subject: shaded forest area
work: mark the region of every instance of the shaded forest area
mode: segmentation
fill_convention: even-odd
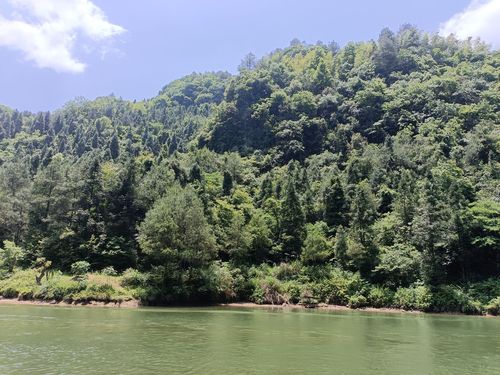
[[[369,306],[476,313],[500,310],[500,107],[500,54],[479,41],[425,34],[406,24],[396,33],[384,28],[377,41],[350,43],[340,49],[335,43],[310,45],[296,40],[258,60],[251,53],[243,60],[236,75],[221,72],[189,75],[165,86],[155,98],[131,102],[111,96],[89,101],[78,98],[53,113],[26,113],[0,106],[0,247],[0,295],[23,295],[16,283],[28,274],[43,273],[36,281],[39,298],[67,297],[92,288],[86,272],[115,276],[123,288],[133,288],[132,296],[150,304],[201,303],[249,300],[259,303],[295,303],[308,299],[357,307]],[[48,273],[77,275],[65,281],[67,290],[55,293]],[[109,298],[105,284],[99,293]]]

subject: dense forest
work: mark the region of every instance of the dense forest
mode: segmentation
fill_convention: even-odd
[[[307,44],[297,40],[259,59],[250,54],[243,59],[236,75],[222,72],[189,75],[165,86],[154,99],[130,102],[113,96],[92,100],[76,99],[55,112],[29,113],[0,106],[0,294],[28,298],[112,298],[114,286],[149,304],[196,303],[243,301],[278,304],[314,301],[360,307],[367,306],[475,313],[500,310],[500,54],[479,41],[426,34],[406,24],[397,33],[384,28],[377,41],[349,43],[341,49],[336,43]],[[105,274],[120,285],[92,283]]]

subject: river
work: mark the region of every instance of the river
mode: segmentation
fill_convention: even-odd
[[[348,311],[266,310],[222,307],[218,308],[145,308],[135,309],[0,305],[0,374],[293,374],[500,374],[500,318],[413,314],[391,314]]]

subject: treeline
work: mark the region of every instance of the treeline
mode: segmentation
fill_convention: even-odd
[[[149,303],[161,303],[242,300],[273,303],[296,302],[307,297],[333,303],[361,305],[390,305],[426,309],[452,299],[464,310],[473,309],[500,295],[500,286],[493,281],[500,275],[500,161],[499,92],[500,54],[478,41],[465,41],[425,34],[405,25],[396,34],[384,28],[377,42],[350,43],[341,49],[335,43],[311,45],[297,41],[258,60],[251,53],[243,61],[236,76],[225,73],[194,74],[169,84],[153,99],[133,103],[113,97],[74,101],[54,113],[26,113],[0,106],[0,241],[8,241],[0,255],[4,278],[20,267],[31,267],[45,258],[53,268],[67,273],[75,262],[87,261],[92,271],[125,271],[130,284],[140,285],[140,298]],[[23,250],[12,261],[12,246]]]

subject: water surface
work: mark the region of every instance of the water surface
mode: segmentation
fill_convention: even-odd
[[[500,374],[500,318],[434,315],[390,314],[343,311],[334,312],[318,311],[276,311],[227,308],[178,308],[158,309],[154,308],[134,309],[0,305],[0,374],[247,374],[496,374]]]

